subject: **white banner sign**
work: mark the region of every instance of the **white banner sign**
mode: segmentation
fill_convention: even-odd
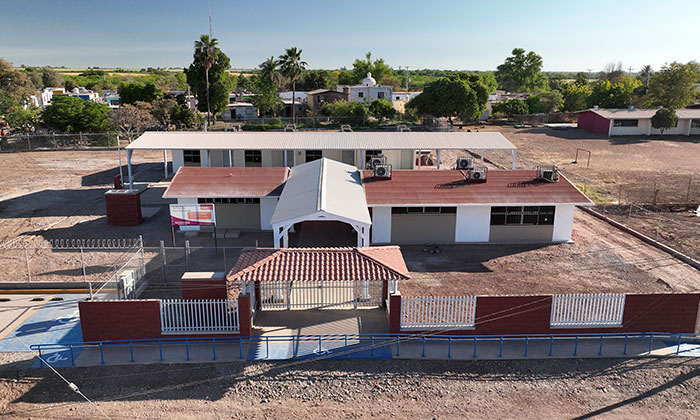
[[[212,225],[215,225],[215,213],[213,204],[170,204],[171,225],[176,226]]]

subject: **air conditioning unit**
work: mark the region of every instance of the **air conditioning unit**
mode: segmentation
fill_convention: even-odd
[[[371,158],[370,161],[370,168],[374,168],[378,165],[383,165],[387,164],[387,158],[382,154],[379,155]]]
[[[458,158],[456,162],[456,169],[461,170],[468,170],[473,168],[473,158],[469,157],[461,157],[463,158]]]
[[[558,182],[560,178],[557,167],[554,165],[543,165],[537,167],[538,178],[553,183]]]
[[[474,168],[469,171],[469,179],[473,181],[480,181],[485,182],[487,178],[487,174],[488,170],[487,167],[483,166],[482,167],[478,167]]]
[[[376,178],[391,178],[392,174],[392,165],[390,164],[379,164],[373,167],[373,176]]]

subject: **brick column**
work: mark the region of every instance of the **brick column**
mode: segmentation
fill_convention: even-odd
[[[245,337],[251,336],[252,332],[252,324],[250,302],[250,295],[239,295],[238,299],[238,303],[239,325],[240,336]]]
[[[389,333],[401,333],[401,295],[399,291],[395,294],[391,294],[389,297],[390,301],[389,302],[390,317],[389,318]]]

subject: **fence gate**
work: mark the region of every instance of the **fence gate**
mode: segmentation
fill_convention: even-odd
[[[349,280],[345,281],[324,281],[260,282],[261,302],[262,310],[283,310],[321,308],[325,307],[342,308],[376,307],[381,305],[382,301],[383,282],[379,281]]]

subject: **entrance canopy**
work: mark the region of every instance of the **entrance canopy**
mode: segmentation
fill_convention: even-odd
[[[369,247],[369,230],[371,221],[359,172],[354,166],[323,158],[292,168],[270,222],[273,228],[275,248],[288,247],[288,231],[294,224],[305,221],[339,221],[351,225],[358,234],[357,247]]]

